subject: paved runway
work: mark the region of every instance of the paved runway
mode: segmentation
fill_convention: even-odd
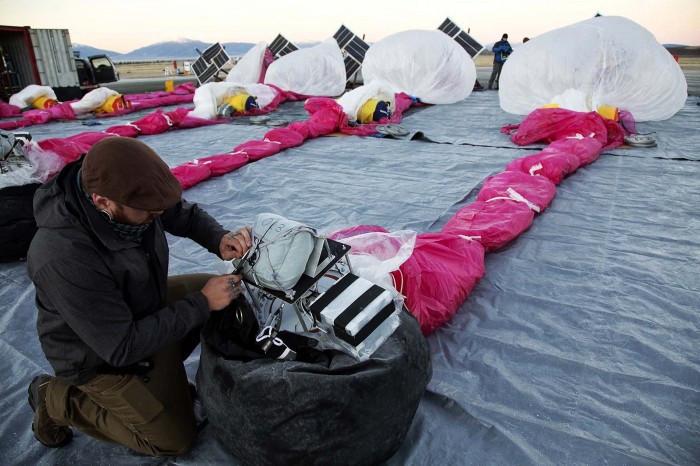
[[[192,76],[173,76],[169,77],[144,78],[134,79],[124,79],[115,83],[110,83],[107,87],[123,94],[149,92],[165,90],[165,82],[168,80],[173,80],[175,85],[181,84],[187,82],[192,82],[197,83],[196,77]],[[700,96],[700,70],[684,70],[688,86],[688,95]],[[491,67],[477,67],[477,78],[482,85],[487,85],[491,71]]]

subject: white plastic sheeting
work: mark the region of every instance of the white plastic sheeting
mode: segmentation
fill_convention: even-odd
[[[424,102],[434,104],[448,104],[460,101],[469,96],[476,80],[476,69],[473,61],[466,51],[451,38],[440,31],[408,30],[391,35],[372,45],[366,55],[362,69],[363,79],[369,84],[376,80],[385,81],[391,85],[395,93],[404,92],[419,99]]]
[[[212,119],[216,117],[218,106],[222,104],[224,100],[239,94],[248,94],[255,97],[260,108],[263,109],[272,102],[277,95],[277,91],[272,87],[262,84],[244,84],[229,82],[212,82],[203,85],[196,89],[193,101],[195,108],[189,115],[201,118]]]
[[[42,150],[36,142],[30,141],[24,148],[25,157],[29,163],[18,166],[12,166],[0,176],[0,189],[15,186],[21,186],[33,183],[44,183],[53,175],[59,171],[65,164],[59,156],[52,152]]]
[[[70,104],[76,115],[80,115],[88,113],[100,107],[111,97],[119,94],[119,93],[111,89],[105,87],[101,87],[91,91],[84,95],[82,99],[76,102],[70,103]]]
[[[645,28],[626,18],[610,16],[594,18],[546,33],[517,48],[504,65],[500,80],[499,96],[501,108],[509,113],[525,115],[537,108],[554,103],[564,108],[579,111],[593,111],[603,105],[611,105],[631,112],[637,121],[655,121],[668,119],[684,106],[687,96],[687,83],[682,71],[671,55]]]
[[[243,83],[258,83],[259,81],[267,46],[265,42],[260,42],[248,51],[235,65],[226,76],[226,82]]]
[[[41,97],[56,100],[57,98],[53,90],[50,86],[44,86],[33,84],[27,86],[17,93],[9,97],[9,104],[14,105],[22,109],[31,106],[32,102]]]
[[[302,95],[335,97],[340,95],[345,91],[346,75],[342,53],[335,39],[330,38],[313,47],[296,50],[278,59],[268,67],[265,78],[265,83],[274,85],[285,91],[291,91]]]
[[[392,91],[390,85],[384,82],[374,81],[374,82],[364,85],[345,93],[338,101],[350,121],[356,121],[361,108],[369,99],[376,99],[390,103],[390,107],[392,114],[395,110],[395,95]]]

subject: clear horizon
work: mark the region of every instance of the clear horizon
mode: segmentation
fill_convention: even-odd
[[[262,9],[258,3],[248,2],[234,6],[230,3],[214,0],[156,2],[147,0],[0,0],[1,22],[7,26],[29,26],[33,28],[69,29],[72,42],[121,53],[125,53],[160,42],[174,41],[183,38],[208,42],[270,42],[279,32],[293,42],[312,42],[326,40],[343,24],[369,42],[375,42],[391,34],[408,29],[436,29],[447,16],[485,45],[497,41],[503,33],[508,33],[512,43],[520,43],[523,37],[533,37],[589,18],[598,13],[608,16],[623,16],[634,21],[651,32],[660,44],[700,45],[700,0],[574,0],[552,3],[547,0],[501,0],[498,11],[483,2],[436,0],[425,2],[386,0],[381,3],[357,0],[351,4],[319,0],[291,3],[284,0],[268,0]]]

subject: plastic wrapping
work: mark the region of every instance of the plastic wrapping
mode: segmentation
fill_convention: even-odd
[[[236,83],[235,82],[217,82],[207,83],[196,89],[193,101],[195,108],[191,113],[191,115],[198,118],[211,119],[216,118],[218,106],[222,104],[224,100],[238,94],[247,94],[255,96],[260,108],[263,109],[273,102],[279,94],[273,87],[255,83],[247,84]]]
[[[363,65],[362,72],[365,83],[370,84],[375,81],[384,81],[390,85],[394,93],[404,92],[426,103],[437,104],[449,104],[465,99],[471,94],[476,78],[476,69],[472,59],[452,38],[440,31],[410,30],[391,35],[372,45],[367,52]]]
[[[687,83],[682,71],[671,55],[645,28],[626,18],[613,16],[600,16],[548,32],[529,41],[515,50],[504,65],[500,80],[499,96],[501,108],[510,113],[525,115],[545,105],[555,103],[561,107],[579,111],[594,111],[603,105],[611,105],[630,112],[637,121],[652,121],[668,119],[684,106],[687,96]]]
[[[79,101],[70,103],[76,115],[81,115],[86,114],[98,108],[104,104],[108,98],[119,94],[119,93],[106,87],[100,87],[93,90],[84,95]]]
[[[268,67],[264,83],[274,85],[285,91],[289,91],[308,96],[324,96],[331,97],[340,96],[345,91],[346,76],[345,67],[342,54],[335,39],[331,38],[313,47],[297,50],[278,59]]]
[[[34,84],[30,84],[17,93],[9,97],[9,104],[19,107],[21,109],[28,107],[37,99],[42,97],[54,100],[57,99],[56,95],[51,87],[38,85]]]
[[[358,120],[358,115],[363,105],[370,99],[376,99],[389,102],[392,115],[396,109],[395,100],[395,94],[393,93],[389,84],[376,80],[371,83],[364,85],[345,93],[337,100],[348,117],[349,122]]]
[[[388,233],[376,232],[369,232],[342,239],[343,243],[351,246],[349,257],[352,268],[356,274],[388,289],[395,289],[390,273],[396,270],[409,258],[412,253],[416,238],[416,232],[411,230],[401,230],[394,232]]]
[[[0,189],[10,186],[20,186],[32,183],[43,183],[60,170],[65,164],[62,158],[58,155],[50,151],[44,150],[35,142],[29,142],[24,147],[25,157],[29,163],[20,167],[12,167],[5,173],[0,174]]]
[[[264,63],[265,53],[267,46],[265,42],[259,42],[246,53],[232,68],[227,75],[225,81],[228,82],[249,84],[247,83],[257,83],[259,82]]]

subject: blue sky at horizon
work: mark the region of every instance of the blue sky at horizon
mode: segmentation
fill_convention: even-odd
[[[471,35],[484,44],[495,42],[506,31],[510,36],[511,42],[518,43],[526,36],[531,37],[590,18],[598,12],[610,16],[623,16],[636,22],[648,30],[663,44],[700,45],[700,0],[567,0],[556,2],[549,0],[501,0],[495,4],[482,1],[433,0],[427,1],[396,0],[343,2],[316,0],[293,2],[286,0],[268,0],[264,2],[230,2],[219,0],[0,0],[0,24],[10,26],[29,26],[33,28],[57,28],[69,30],[72,42],[123,53],[156,43],[184,38],[209,42],[269,42],[280,32],[293,42],[320,41],[330,37],[342,23],[369,42],[375,42],[391,34],[408,29],[435,29],[448,16],[464,29],[470,29]]]

